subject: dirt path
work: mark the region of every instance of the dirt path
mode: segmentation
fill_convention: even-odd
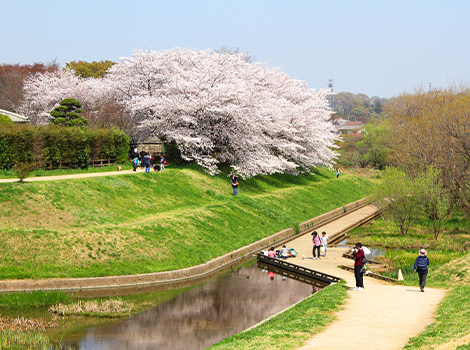
[[[145,171],[139,168],[135,173],[132,169],[128,170],[107,172],[90,173],[72,174],[68,175],[48,176],[30,177],[23,180],[25,182],[47,181],[62,180],[83,178],[100,177],[121,175],[130,174],[134,174],[138,172],[143,172]],[[16,179],[0,179],[0,183],[18,182],[20,180]]]
[[[352,290],[355,285],[355,280],[353,272],[339,269],[338,265],[353,265],[353,260],[341,257],[346,248],[328,248],[327,256],[318,260],[312,260],[312,251],[311,236],[307,235],[290,242],[287,247],[295,247],[300,256],[292,260],[293,263],[342,278],[346,281],[349,288],[347,301],[342,310],[336,313],[337,319],[323,331],[312,338],[303,346],[300,350],[321,349],[349,349],[358,347],[364,349],[402,349],[407,343],[410,337],[418,335],[433,321],[435,311],[445,295],[445,290],[425,288],[425,293],[421,293],[417,287],[395,285],[368,277],[364,278],[365,289],[361,291]],[[325,231],[330,234],[336,232],[356,216],[361,215],[361,209],[318,229],[319,232]],[[302,260],[302,255],[306,255],[307,259]]]

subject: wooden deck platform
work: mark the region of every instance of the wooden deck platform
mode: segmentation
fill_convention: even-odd
[[[262,254],[258,252],[257,257],[258,261],[260,261],[266,264],[273,266],[301,275],[324,282],[329,284],[339,282],[341,278],[331,275],[314,270],[301,266],[291,263],[285,260],[274,258],[269,257]]]

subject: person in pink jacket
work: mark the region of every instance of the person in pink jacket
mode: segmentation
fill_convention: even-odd
[[[275,247],[271,247],[269,250],[268,255],[269,256],[267,257],[276,258],[276,254],[274,248]]]
[[[320,249],[322,244],[321,239],[316,230],[312,233],[313,251],[313,259],[319,260],[320,258]]]

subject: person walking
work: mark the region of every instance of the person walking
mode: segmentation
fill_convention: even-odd
[[[426,255],[427,253],[425,249],[421,249],[419,252],[419,256],[416,259],[414,265],[414,271],[418,273],[419,278],[420,290],[422,292],[424,292],[424,290],[426,279],[428,272],[429,259]]]
[[[321,240],[324,251],[323,253],[323,257],[326,257],[327,247],[327,242],[329,238],[324,230],[322,233]]]
[[[354,269],[355,276],[356,282],[356,286],[353,290],[362,290],[364,289],[363,278],[362,270],[363,266],[363,259],[365,258],[365,254],[362,248],[362,244],[360,243],[356,243],[355,247],[354,247],[352,252],[355,260]]]
[[[147,153],[144,147],[143,147],[141,152],[139,153],[140,157],[141,168],[144,168],[144,155]]]
[[[239,185],[238,181],[238,177],[239,176],[235,175],[232,178],[232,184],[233,192],[233,196],[237,196],[238,194],[238,185]]]
[[[143,154],[141,151],[141,155],[143,155],[143,163],[145,168],[145,172],[150,172],[151,164],[151,155],[143,149]]]
[[[336,170],[336,177],[339,178],[340,170],[339,172],[339,167],[337,167]]]
[[[313,259],[319,260],[320,258],[320,250],[322,243],[321,244],[321,239],[316,230],[312,233],[313,251]]]
[[[162,156],[160,156],[160,172],[165,171],[165,164],[167,163],[166,159]]]

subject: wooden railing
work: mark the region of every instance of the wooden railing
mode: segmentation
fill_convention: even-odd
[[[104,159],[90,160],[89,166],[96,167],[98,166],[100,167],[110,165],[114,165],[116,164],[116,160],[115,158],[112,158],[108,159]]]
[[[266,256],[260,253],[257,254],[257,259],[267,264],[275,266],[283,269],[289,271],[315,279],[328,283],[339,282],[341,278],[324,273],[304,267],[290,263],[286,261],[281,259],[273,258]]]
[[[75,162],[54,162],[52,163],[45,163],[41,166],[38,166],[38,168],[49,170],[58,169],[68,169],[77,168],[77,163]],[[116,159],[114,158],[111,158],[107,159],[98,159],[90,160],[88,165],[91,167],[101,167],[109,165],[116,165]]]

